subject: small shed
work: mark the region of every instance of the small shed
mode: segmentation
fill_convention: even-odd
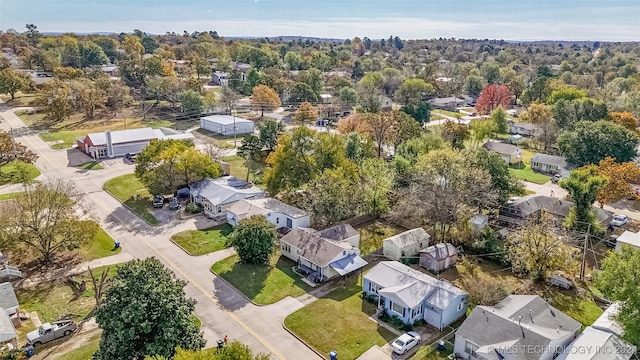
[[[404,232],[383,240],[383,255],[389,259],[394,260],[399,260],[403,257],[411,257],[418,256],[419,251],[429,245],[430,241],[430,235],[422,228],[416,228]]]
[[[254,132],[254,122],[250,120],[244,119],[236,116],[222,115],[210,115],[212,116],[207,116],[200,119],[200,128],[211,131],[215,133],[227,136],[249,134]]]
[[[488,216],[483,214],[478,214],[474,216],[469,220],[473,231],[475,234],[482,232],[482,231],[488,224]]]
[[[442,271],[456,264],[458,257],[458,249],[450,243],[440,243],[427,247],[426,249],[420,250],[419,265],[429,270],[436,272]]]

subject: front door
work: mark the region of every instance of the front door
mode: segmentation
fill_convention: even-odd
[[[293,227],[292,224],[292,219],[290,218],[286,218],[286,225],[288,228],[292,228]]]

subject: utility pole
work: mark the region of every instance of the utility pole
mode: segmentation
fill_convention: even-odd
[[[587,232],[585,236],[583,247],[583,253],[580,274],[580,279],[584,281],[585,275],[585,269],[587,246],[587,242],[589,241],[589,237],[591,225],[591,223],[589,223]]]
[[[231,114],[232,112],[233,119],[233,123],[234,141],[234,148],[238,147],[237,146],[236,139],[236,127],[235,112],[233,108],[233,104],[232,102]]]

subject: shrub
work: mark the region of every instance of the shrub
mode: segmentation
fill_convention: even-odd
[[[200,205],[193,203],[189,203],[185,208],[185,210],[187,213],[194,214],[202,212],[202,208]]]

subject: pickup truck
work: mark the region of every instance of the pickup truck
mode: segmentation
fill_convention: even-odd
[[[67,336],[74,332],[77,327],[76,323],[72,320],[63,320],[50,323],[44,323],[37,329],[27,334],[27,343],[33,346],[37,346],[62,337]]]

